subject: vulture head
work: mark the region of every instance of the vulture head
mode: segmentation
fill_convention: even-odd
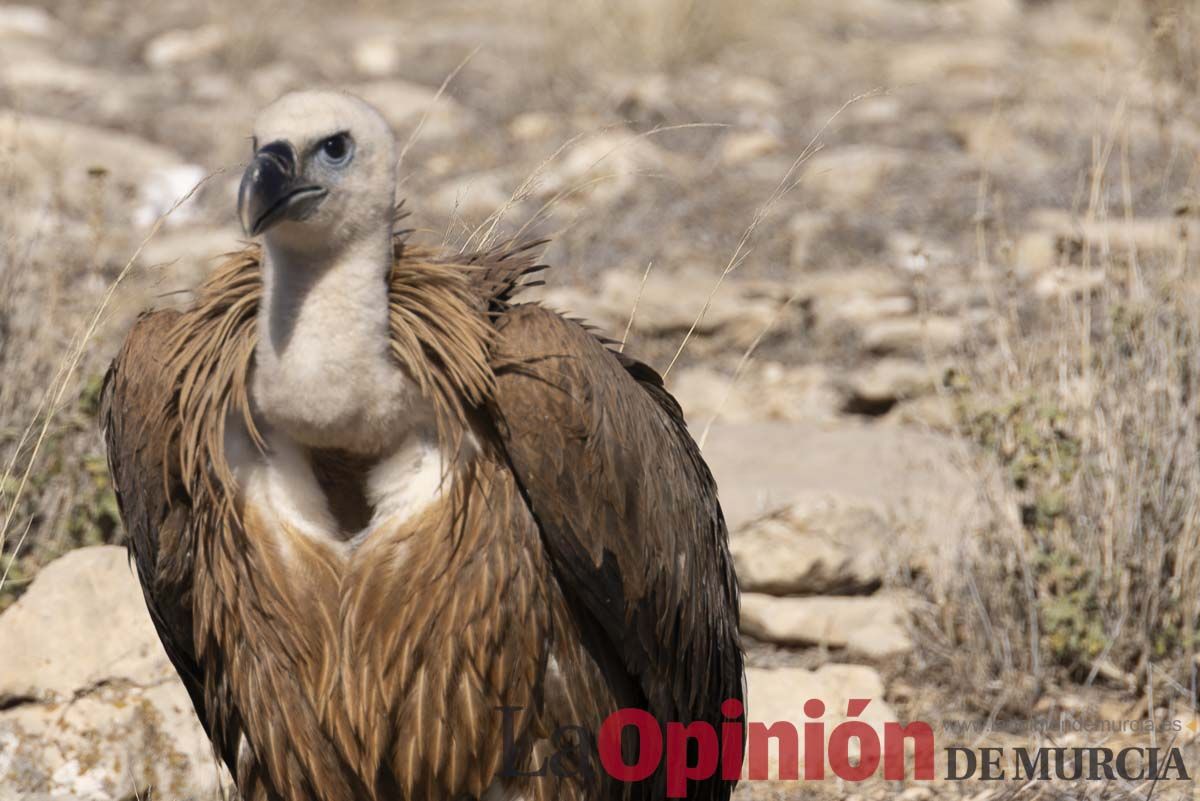
[[[347,93],[336,91],[303,91],[285,95],[260,112],[254,127],[254,157],[245,172],[239,189],[238,206],[240,220],[247,236],[263,235],[270,248],[293,251],[334,250],[366,232],[376,234],[381,227],[391,227],[396,179],[396,141],[386,121],[374,107]]]
[[[309,91],[287,94],[260,112],[253,129],[254,156],[240,181],[238,214],[247,234],[262,238],[264,298],[258,312],[258,342],[250,392],[261,422],[306,446],[362,453],[377,451],[426,423],[417,387],[401,370],[391,352],[386,278],[392,266],[396,151],[395,139],[384,117],[367,102],[340,91]]]

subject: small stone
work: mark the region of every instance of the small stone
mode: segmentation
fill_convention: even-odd
[[[901,402],[885,418],[890,423],[913,426],[950,434],[957,433],[959,426],[958,411],[950,398],[941,395],[932,394]]]
[[[856,122],[871,125],[894,124],[902,115],[905,107],[899,98],[889,95],[878,95],[871,97],[866,97],[851,105],[845,110],[845,116]]]
[[[0,39],[22,37],[41,39],[56,38],[62,31],[62,25],[44,9],[26,5],[0,5]]]
[[[903,294],[907,288],[907,282],[893,270],[874,268],[860,268],[851,270],[832,269],[806,273],[799,281],[799,290],[802,297],[818,300],[827,300],[836,303],[855,297],[884,298]]]
[[[770,109],[779,105],[779,89],[769,81],[751,76],[740,76],[731,79],[724,84],[723,93],[726,104],[737,107],[753,107],[763,109]]]
[[[149,174],[140,187],[138,201],[131,218],[137,227],[148,228],[166,214],[164,225],[173,226],[184,224],[195,218],[197,207],[189,196],[204,180],[206,173],[201,166],[190,164],[182,164],[157,169]]]
[[[941,242],[907,232],[894,232],[887,237],[887,244],[893,266],[906,272],[916,274],[922,274],[951,263],[955,257],[953,249]]]
[[[225,46],[229,39],[227,30],[223,26],[212,24],[192,29],[181,29],[168,31],[154,38],[147,44],[143,54],[144,61],[151,67],[162,69],[200,60],[216,54]]]
[[[545,138],[554,133],[558,126],[557,118],[551,114],[543,112],[526,112],[516,116],[509,124],[508,129],[510,134],[516,139],[523,141],[537,141]]]
[[[379,36],[366,38],[354,48],[351,58],[355,68],[361,74],[370,78],[381,78],[396,74],[401,66],[401,54],[398,43],[392,36]]]
[[[721,153],[721,162],[727,166],[733,166],[761,158],[778,151],[782,143],[776,135],[768,131],[752,131],[735,133],[727,136],[722,144]]]
[[[866,368],[856,371],[846,378],[843,385],[846,395],[845,408],[851,412],[882,414],[898,403],[932,392],[936,384],[936,369],[912,359],[885,357]]]
[[[1061,259],[1061,252],[1059,246],[1059,236],[1048,230],[1037,230],[1021,235],[1016,246],[1015,271],[1018,276],[1025,277],[1041,274],[1058,266]]]
[[[740,584],[744,591],[784,595],[856,594],[874,591],[882,582],[883,557],[880,550],[892,535],[892,531],[874,509],[828,494],[808,498],[751,522],[737,531],[729,540]]]
[[[891,52],[890,85],[897,86],[919,84],[932,86],[954,82],[955,87],[975,85],[986,88],[1011,71],[1010,66],[1012,55],[1008,42],[1002,39],[988,40],[959,39],[941,42],[925,40],[896,48]]]
[[[840,301],[822,299],[814,305],[817,328],[825,329],[845,326],[859,328],[881,320],[904,318],[913,313],[916,307],[913,298],[907,295],[881,296],[853,296]]]
[[[935,354],[944,353],[960,346],[966,335],[966,327],[962,320],[952,317],[929,316],[925,317],[901,317],[877,320],[871,323],[863,330],[862,341],[867,350],[878,353],[900,353],[920,356],[927,352]]]
[[[39,93],[73,95],[93,97],[104,93],[113,82],[126,80],[125,76],[117,76],[94,67],[86,67],[60,60],[49,54],[40,53],[19,59],[7,60],[0,64],[0,75],[6,90],[34,96]]]
[[[757,593],[745,593],[742,598],[741,619],[742,630],[758,639],[786,645],[819,646],[834,649],[844,649],[850,654],[863,658],[876,659],[905,654],[911,650],[912,644],[908,630],[908,613],[901,599],[894,596],[878,595],[866,597],[793,597],[783,598]]]
[[[816,328],[837,333],[843,328],[857,329],[878,320],[910,315],[915,309],[915,303],[909,292],[907,284],[895,270],[872,268],[860,268],[849,270],[826,270],[804,274],[799,289],[801,296],[808,299]]]
[[[1104,270],[1085,270],[1077,268],[1067,267],[1050,270],[1040,276],[1034,286],[1034,292],[1038,297],[1048,300],[1055,300],[1067,298],[1077,299],[1091,296],[1103,288],[1106,282],[1106,274]]]
[[[832,221],[832,215],[821,212],[804,212],[791,217],[788,227],[791,237],[791,263],[794,268],[807,269],[812,268],[815,245],[830,228]]]
[[[1010,165],[1012,169],[1032,175],[1036,175],[1052,166],[1053,157],[1029,136],[1025,136],[1015,125],[990,112],[966,114],[951,122],[950,129],[961,142],[965,151],[979,163],[988,167],[1001,164]]]
[[[1167,217],[1163,218],[1136,218],[1128,221],[1122,218],[1080,222],[1078,230],[1082,232],[1083,244],[1102,254],[1111,254],[1126,262],[1134,251],[1142,258],[1155,257],[1171,260],[1177,258],[1181,250],[1200,239],[1200,220],[1183,218]],[[1064,230],[1063,237],[1069,236]]]
[[[911,157],[898,149],[876,146],[860,145],[836,149],[820,153],[810,159],[805,170],[802,186],[804,190],[822,198],[829,207],[841,210],[851,210],[857,208],[879,190],[888,176]]]

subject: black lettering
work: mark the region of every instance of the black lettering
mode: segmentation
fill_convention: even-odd
[[[528,777],[541,777],[546,775],[546,765],[534,771],[525,772],[520,769],[519,765],[523,760],[516,742],[515,731],[515,721],[516,715],[523,711],[522,707],[505,706],[498,708],[502,715],[502,758],[500,775],[505,778]]]
[[[947,772],[946,779],[952,781],[969,779],[974,776],[976,769],[976,755],[971,749],[964,747],[949,747],[945,749],[947,756]],[[959,776],[957,759],[960,753],[965,757],[966,766],[964,772]]]
[[[1019,780],[1046,780],[1050,779],[1048,755],[1045,749],[1039,748],[1034,751],[1035,759],[1031,761],[1028,749],[1022,748],[1016,748],[1016,769],[1014,779]]]

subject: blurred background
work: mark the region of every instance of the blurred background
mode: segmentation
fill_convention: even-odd
[[[198,746],[184,706],[154,697],[148,674],[102,666],[62,677],[57,666],[98,660],[97,632],[119,640],[145,621],[122,559],[100,546],[123,542],[95,415],[103,372],[139,310],[182,304],[223,253],[240,247],[233,205],[255,111],[287,90],[341,86],[379,105],[403,144],[400,187],[416,242],[469,250],[512,236],[550,237],[543,302],[593,322],[666,375],[719,481],[742,579],[753,718],[800,720],[803,698],[871,697],[877,720],[970,721],[981,728],[965,737],[938,727],[939,744],[1030,741],[1000,724],[1030,717],[1155,722],[1177,746],[1194,739],[1200,575],[1200,326],[1197,239],[1200,234],[1200,6],[1190,0],[505,0],[491,2],[68,0],[0,7],[0,607],[0,698],[0,800],[44,793],[119,799],[167,784],[178,798],[211,792],[213,770],[185,764]],[[861,796],[976,794],[978,785],[909,789],[878,783],[852,789]],[[63,695],[99,705],[60,736],[50,726]],[[1060,791],[1081,796],[1146,794],[1147,784],[1114,782]],[[47,650],[40,672],[13,666],[19,640]],[[1094,745],[1099,737],[1056,731],[1034,741]],[[802,793],[848,795],[846,787],[807,786]],[[167,757],[141,742],[174,742]]]

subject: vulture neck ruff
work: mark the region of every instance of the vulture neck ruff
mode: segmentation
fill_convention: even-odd
[[[439,474],[438,492],[482,444],[473,433],[473,410],[491,398],[495,379],[488,362],[493,332],[472,282],[478,275],[472,265],[438,262],[423,251],[407,248],[400,237],[393,239],[391,273],[379,279],[386,310],[381,352],[372,350],[368,367],[386,376],[385,390],[400,393],[398,398],[372,386],[364,389],[385,408],[396,409],[404,419],[399,432],[389,432],[390,448],[373,447],[368,453],[381,463],[365,490],[375,503],[402,480],[418,478],[416,486],[427,486],[433,465]],[[311,468],[304,450],[313,448],[264,411],[258,388],[270,391],[266,377],[289,378],[288,361],[278,359],[266,339],[262,318],[271,315],[260,247],[252,246],[230,257],[198,291],[197,304],[177,317],[169,333],[170,372],[175,374],[176,398],[160,412],[168,418],[154,425],[179,427],[179,465],[189,494],[237,527],[243,493],[237,474],[250,457],[271,459],[273,441],[282,433],[285,450],[299,444],[305,470],[284,473],[306,484]],[[342,367],[334,361],[330,376],[313,364],[306,385],[295,389],[299,406],[319,390],[340,391],[340,379],[362,389],[363,378],[336,372]],[[514,260],[513,283],[530,268],[525,260]],[[391,506],[413,508],[420,500],[412,496]],[[326,527],[329,519],[304,512]],[[361,336],[366,324],[349,326],[344,322]],[[255,363],[265,355],[269,368]],[[327,311],[324,299],[317,308]]]
[[[268,240],[263,266],[264,292],[257,323],[259,331],[251,398],[258,417],[305,447],[342,449],[359,454],[381,454],[416,429],[433,425],[433,406],[390,352],[388,278],[392,262],[392,232],[390,222],[379,229],[357,234],[334,252],[288,251]]]

